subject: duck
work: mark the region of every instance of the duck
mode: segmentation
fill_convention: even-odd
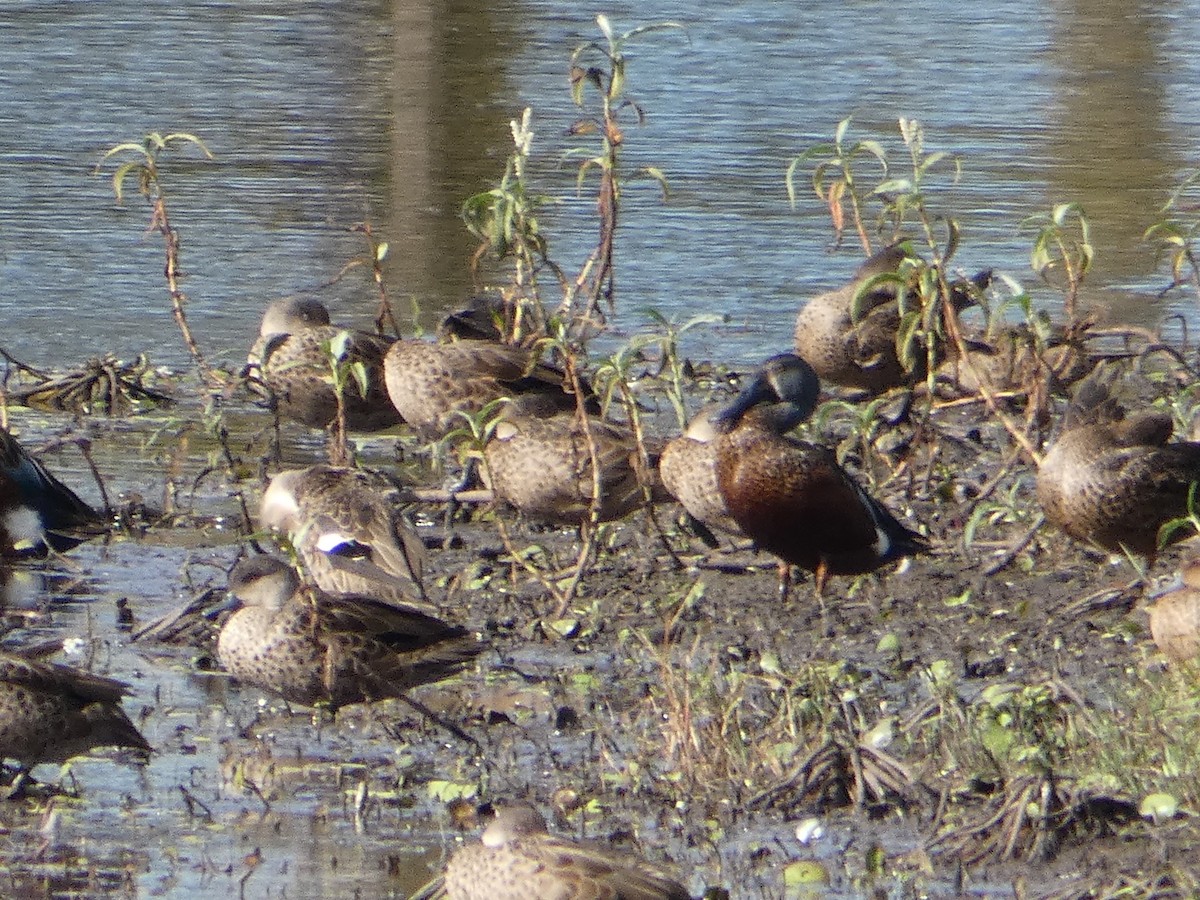
[[[905,366],[896,351],[901,320],[897,280],[903,276],[905,260],[919,261],[911,252],[909,242],[902,241],[879,250],[860,265],[846,285],[810,299],[798,312],[794,332],[794,351],[810,364],[824,382],[877,395],[898,387],[910,385],[924,376],[925,352],[918,352],[915,368]],[[973,293],[990,284],[991,272],[986,271],[952,286],[951,302],[960,309],[973,302]]]
[[[9,432],[0,427],[0,557],[5,559],[42,558],[52,552],[64,552],[107,530],[104,518],[25,450]]]
[[[409,339],[398,341],[388,350],[384,363],[386,388],[393,404],[405,421],[425,439],[435,441],[464,426],[464,416],[477,413],[490,403],[502,398],[535,395],[541,397],[546,407],[559,412],[576,409],[576,398],[565,372],[540,362],[534,351],[485,339],[463,339],[441,344]],[[594,399],[587,397],[584,402],[593,413],[597,408]]]
[[[792,564],[814,572],[816,595],[822,596],[828,576],[867,574],[890,562],[928,551],[927,539],[904,525],[838,464],[835,454],[823,446],[786,436],[780,429],[789,421],[803,421],[813,413],[821,383],[813,367],[796,354],[784,353],[769,358],[736,398],[713,418],[717,432],[716,451],[717,483],[731,518],[756,545],[780,559],[781,593],[786,596]]]
[[[1151,565],[1157,557],[1161,527],[1170,520],[1187,515],[1190,487],[1200,480],[1200,442],[1171,441],[1175,427],[1170,413],[1148,407],[1130,414],[1112,394],[1109,376],[1090,377],[1081,383],[1064,420],[1062,432],[1042,457],[1037,472],[1036,494],[1046,519],[1075,540],[1099,546],[1109,552],[1120,552],[1122,548],[1145,557]],[[1168,537],[1171,543],[1188,536],[1183,529]]]
[[[236,564],[229,575],[229,592],[241,606],[226,620],[217,639],[217,657],[222,667],[240,682],[280,696],[288,702],[309,706],[325,704],[334,712],[344,705],[398,698],[420,708],[405,692],[416,686],[443,680],[462,670],[485,646],[470,631],[414,609],[405,609],[367,596],[331,595],[301,581],[295,569],[274,556],[260,555],[245,558]]]
[[[664,491],[652,476],[654,459],[643,463],[634,433],[625,427],[590,416],[558,411],[554,400],[540,394],[524,396],[507,402],[484,449],[482,477],[497,499],[509,504],[527,517],[547,524],[585,527],[592,519],[594,494],[599,494],[594,521],[607,522],[622,518],[645,505],[647,497],[643,482],[648,484],[652,499],[661,499]],[[591,447],[595,447],[596,477],[593,473]]]
[[[1172,661],[1178,663],[1195,662],[1200,655],[1200,558],[1192,558],[1184,563],[1176,579],[1152,597],[1156,602],[1147,609],[1151,635],[1158,648]]]
[[[287,297],[270,303],[263,314],[259,337],[248,355],[247,374],[266,390],[269,400],[280,415],[313,428],[327,429],[335,422],[337,415],[337,395],[333,385],[329,348],[345,335],[344,359],[351,364],[361,364],[365,385],[365,393],[353,374],[349,375],[343,395],[347,428],[356,431],[379,431],[401,424],[402,418],[390,401],[384,382],[384,358],[394,339],[387,336],[332,326],[328,310],[321,302],[311,298]]]
[[[1020,324],[1002,329],[997,334],[965,339],[966,359],[950,347],[945,361],[938,370],[965,394],[976,394],[985,388],[994,392],[1014,392],[1029,393],[1034,386],[1044,385],[1050,392],[1063,393],[1089,375],[1101,358],[1088,353],[1083,329],[1058,329],[1041,341],[1028,325]]]
[[[437,334],[440,341],[446,343],[456,340],[471,339],[508,343],[528,348],[547,335],[545,311],[535,299],[523,297],[512,298],[492,293],[469,296],[464,306],[445,315],[438,324]]]
[[[691,895],[684,886],[664,872],[642,860],[624,857],[603,846],[585,844],[550,835],[544,817],[527,803],[496,806],[493,820],[484,828],[480,843],[459,848],[447,862],[444,874],[413,896],[412,900],[601,900],[691,900]]]
[[[121,699],[129,693],[129,686],[123,682],[14,652],[0,652],[0,758],[17,761],[19,768],[13,787],[14,792],[35,765],[46,763],[62,763],[100,747],[124,747],[149,755],[153,748],[121,708]]]
[[[678,501],[693,523],[699,523],[708,534],[700,533],[712,545],[716,545],[715,530],[730,536],[741,536],[742,532],[729,513],[717,482],[715,445],[718,433],[712,419],[720,410],[723,404],[713,403],[705,406],[693,416],[682,434],[667,442],[659,459],[659,477],[665,490]]]
[[[408,607],[419,606],[427,613],[437,612],[428,602],[423,577],[427,559],[424,544],[407,517],[406,508],[411,499],[407,491],[387,474],[375,469],[341,467],[324,464],[282,471],[274,476],[261,497],[259,519],[263,525],[287,535],[316,586],[327,593],[365,595]]]

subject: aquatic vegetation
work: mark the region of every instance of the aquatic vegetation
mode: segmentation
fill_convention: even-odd
[[[882,144],[870,138],[848,144],[846,139],[852,119],[848,117],[837,124],[832,142],[814,145],[792,160],[787,168],[785,180],[789,201],[794,209],[797,203],[796,174],[801,165],[815,159],[819,160],[811,175],[812,187],[817,197],[827,206],[834,230],[835,246],[840,246],[846,226],[846,204],[850,204],[850,215],[864,252],[869,255],[872,251],[872,241],[867,231],[864,210],[864,195],[860,193],[857,182],[857,159],[862,158],[872,160],[880,167],[882,176],[886,178],[888,171],[887,154]]]
[[[99,413],[115,416],[129,415],[133,412],[170,405],[174,400],[163,388],[169,377],[152,367],[144,355],[129,363],[107,354],[104,358],[89,360],[80,370],[54,373],[39,372],[25,365],[17,365],[24,377],[20,382],[5,385],[5,400],[36,408],[88,414]]]
[[[1200,231],[1200,217],[1196,216],[1195,197],[1200,180],[1200,169],[1187,174],[1158,211],[1160,219],[1146,229],[1144,240],[1152,244],[1159,262],[1165,257],[1169,259],[1172,281],[1167,290],[1188,284],[1200,298],[1200,262],[1197,258],[1196,239]]]
[[[598,174],[597,196],[598,242],[573,279],[549,258],[549,240],[539,225],[536,211],[553,200],[536,192],[529,182],[527,166],[533,146],[532,111],[527,109],[509,124],[515,147],[506,162],[505,172],[496,187],[465,200],[462,215],[469,230],[482,241],[471,263],[478,280],[480,262],[489,252],[502,262],[512,261],[508,293],[515,300],[544,301],[539,275],[543,268],[552,272],[562,291],[554,316],[567,321],[573,339],[605,326],[601,300],[611,314],[615,309],[615,242],[623,187],[634,180],[649,178],[666,190],[666,175],[650,165],[627,173],[621,167],[621,150],[626,140],[623,116],[630,111],[640,123],[646,113],[630,95],[626,75],[627,45],[647,34],[684,27],[674,22],[653,23],[617,34],[607,16],[600,14],[595,18],[604,40],[583,42],[570,55],[571,98],[585,114],[570,127],[570,134],[584,137],[598,134],[598,149],[575,148],[568,158],[584,157],[578,167],[577,184],[580,188],[594,169]],[[591,88],[600,107],[593,112],[586,111]],[[543,313],[538,321],[545,322],[550,318]]]
[[[1129,846],[1183,846],[1184,815],[1200,801],[1193,673],[1186,662],[1163,670],[1139,623],[1115,602],[1089,602],[1117,565],[1039,525],[1031,468],[1081,366],[1106,351],[1128,383],[1181,432],[1195,419],[1193,353],[1149,334],[1100,329],[1074,306],[1094,256],[1086,216],[1067,202],[1037,220],[1033,267],[1064,300],[1071,321],[1057,324],[1012,275],[965,279],[951,268],[961,249],[957,221],[935,208],[944,175],[959,178],[961,161],[929,147],[921,123],[900,119],[901,164],[882,140],[851,141],[850,120],[788,167],[788,195],[806,164],[839,244],[849,232],[887,257],[839,292],[851,326],[864,329],[876,308],[888,306],[886,337],[862,356],[896,363],[905,394],[830,395],[800,433],[826,472],[843,472],[842,489],[803,532],[827,537],[847,509],[865,506],[864,541],[885,532],[923,551],[900,578],[847,582],[823,611],[802,600],[781,609],[763,556],[743,544],[695,555],[656,517],[655,449],[695,407],[753,386],[724,360],[689,360],[685,338],[717,317],[649,314],[650,328],[596,347],[621,299],[616,232],[627,185],[639,176],[666,188],[661,170],[626,171],[625,143],[645,114],[625,83],[630,42],[670,22],[619,34],[600,16],[601,41],[582,43],[571,56],[578,189],[595,183],[597,242],[577,273],[557,268],[541,220],[548,202],[530,179],[534,116],[527,110],[511,123],[513,149],[497,187],[466,200],[462,216],[480,243],[473,272],[501,281],[446,326],[467,356],[482,337],[507,372],[478,403],[448,408],[435,436],[481,464],[495,495],[463,483],[440,488],[410,433],[351,440],[353,402],[368,394],[368,369],[341,328],[317,341],[315,381],[332,396],[317,426],[330,428],[335,459],[418,473],[411,490],[347,467],[361,490],[333,509],[285,522],[298,497],[284,497],[282,524],[314,571],[328,563],[332,588],[367,594],[384,568],[396,602],[437,603],[408,613],[294,588],[285,599],[301,659],[246,673],[246,681],[303,703],[347,705],[463,669],[451,694],[471,753],[453,752],[381,707],[343,709],[335,722],[288,715],[284,704],[195,671],[180,659],[126,665],[154,691],[142,717],[162,736],[176,808],[144,814],[165,777],[148,778],[111,804],[117,814],[171,828],[171,872],[221,870],[232,891],[257,872],[283,872],[290,861],[275,857],[291,829],[361,851],[373,828],[435,844],[439,828],[465,825],[477,798],[535,796],[566,827],[588,832],[609,818],[631,834],[656,835],[692,887],[718,882],[739,895],[793,890],[808,880],[843,892],[938,893],[976,864],[1019,859],[1033,879],[1062,847],[1119,832]],[[86,422],[97,440],[118,448],[139,491],[163,490],[163,510],[87,560],[117,595],[55,587],[53,606],[5,610],[14,639],[85,620],[90,648],[120,658],[126,633],[174,593],[200,594],[200,602],[135,634],[213,642],[215,593],[239,544],[255,541],[248,507],[280,465],[309,466],[322,452],[311,434],[288,434],[265,449],[268,419],[234,393],[180,394],[178,407],[160,420]],[[519,528],[497,503],[500,446],[522,430],[511,399],[547,357],[560,410],[535,409],[526,432],[562,425],[570,464],[557,467],[528,449],[515,452],[526,485],[553,500],[524,506],[572,529]],[[168,249],[168,289],[190,353],[206,369],[178,284],[178,238],[166,218],[160,154],[197,139],[171,134],[109,151],[122,159],[114,184],[136,176]],[[383,272],[390,242],[362,223],[366,251],[341,270],[370,273],[377,330],[399,333]],[[1178,223],[1152,233],[1173,256],[1176,283],[1195,277],[1188,225],[1177,201]],[[92,380],[63,386],[63,396],[100,404],[126,373],[107,361]],[[1167,540],[1200,531],[1194,497],[1154,536],[1168,561],[1182,553]],[[1194,892],[1194,880],[1168,862],[1125,882]],[[903,532],[857,485],[922,523],[922,536]],[[489,651],[443,620],[485,622],[494,639]],[[822,861],[804,858],[819,835],[851,835]],[[713,467],[697,492],[719,509],[726,499]],[[428,657],[416,650],[426,626],[451,643]],[[476,385],[485,379],[457,356],[448,373]],[[867,815],[880,838],[849,854]],[[397,877],[391,852],[374,860],[380,880]],[[411,651],[389,684],[374,670]],[[405,893],[382,880],[376,893]]]
[[[98,173],[105,162],[115,158],[126,158],[117,167],[112,176],[113,189],[118,203],[123,201],[125,180],[131,176],[136,178],[138,191],[151,206],[150,228],[163,236],[166,261],[164,271],[174,316],[188,350],[206,383],[212,386],[221,383],[197,343],[187,319],[187,297],[180,285],[180,241],[178,233],[170,223],[166,192],[163,185],[160,158],[165,152],[193,146],[208,160],[214,157],[199,137],[183,132],[165,134],[150,132],[139,142],[126,142],[115,145],[104,153],[94,169]]]
[[[1077,203],[1058,203],[1048,214],[1043,213],[1028,217],[1021,227],[1036,230],[1031,256],[1031,268],[1048,284],[1053,273],[1061,273],[1064,311],[1069,322],[1074,322],[1079,314],[1078,306],[1080,289],[1093,264],[1094,252],[1088,219]]]

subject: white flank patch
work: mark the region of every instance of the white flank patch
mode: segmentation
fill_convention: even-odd
[[[35,511],[26,507],[18,507],[5,515],[3,519],[3,525],[16,550],[33,549],[42,543],[44,532],[39,514]]]
[[[337,532],[328,532],[320,535],[316,544],[317,549],[325,553],[332,553],[338,550],[341,546],[353,542],[353,538]]]
[[[892,541],[884,530],[877,526],[876,531],[877,538],[875,544],[876,552],[878,556],[883,557],[887,555],[892,548]]]

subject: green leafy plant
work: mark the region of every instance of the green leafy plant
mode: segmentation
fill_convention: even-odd
[[[329,340],[322,342],[321,349],[325,354],[330,370],[330,378],[336,399],[336,414],[330,434],[329,454],[331,464],[339,466],[350,466],[352,462],[347,436],[345,396],[347,390],[357,390],[362,398],[366,398],[369,387],[369,377],[363,360],[351,358],[352,336],[348,331],[341,331]]]
[[[1160,219],[1147,229],[1143,239],[1154,246],[1156,253],[1156,261],[1160,262],[1165,257],[1169,259],[1173,281],[1168,289],[1188,284],[1200,299],[1200,263],[1197,259],[1196,250],[1197,236],[1200,232],[1200,216],[1195,215],[1200,208],[1196,194],[1200,188],[1200,169],[1187,175],[1159,210]]]
[[[723,317],[716,314],[702,314],[690,317],[680,323],[666,317],[656,310],[648,309],[644,312],[656,327],[656,331],[643,343],[643,347],[657,346],[659,353],[659,371],[663,390],[674,411],[681,430],[687,427],[688,415],[684,398],[686,375],[686,361],[680,351],[680,339],[695,328],[724,321]]]
[[[1189,486],[1187,502],[1186,514],[1167,521],[1160,527],[1157,540],[1160,550],[1177,539],[1178,532],[1190,529],[1196,534],[1200,534],[1200,511],[1197,507],[1197,483],[1193,483]]]
[[[1026,524],[1032,517],[1033,511],[1026,498],[1028,490],[1024,477],[1017,477],[1003,489],[995,492],[991,498],[976,503],[963,531],[962,541],[964,548],[969,548],[973,545],[980,528],[986,526],[992,528],[1002,525]]]
[[[598,243],[565,296],[560,311],[563,316],[570,312],[604,321],[599,301],[604,298],[610,311],[615,310],[614,242],[617,228],[621,189],[630,180],[648,178],[657,181],[666,197],[667,185],[665,174],[656,167],[643,167],[623,176],[620,167],[620,151],[625,139],[620,114],[631,109],[640,125],[645,119],[644,109],[627,94],[625,46],[632,40],[646,34],[684,27],[676,22],[660,22],[634,28],[618,35],[605,14],[595,17],[605,42],[588,41],[576,47],[570,58],[570,74],[573,100],[580,109],[585,108],[588,86],[593,87],[599,99],[599,110],[576,121],[570,129],[573,135],[600,134],[599,148],[595,151],[582,148],[570,152],[569,156],[586,156],[578,168],[577,183],[580,187],[593,168],[599,173],[597,208],[599,223]]]
[[[496,187],[468,198],[462,206],[462,217],[468,229],[481,242],[470,263],[477,285],[480,281],[480,265],[485,255],[490,254],[500,261],[512,261],[511,285],[517,296],[538,296],[537,276],[543,266],[548,267],[565,287],[565,280],[560,268],[549,259],[547,242],[538,222],[538,210],[552,201],[549,197],[535,194],[530,187],[527,170],[534,134],[532,127],[532,109],[526,108],[520,118],[509,122],[515,148],[507,159],[504,175]]]
[[[850,143],[847,136],[851,119],[840,121],[833,142],[812,146],[790,162],[785,179],[790,200],[795,204],[795,176],[802,165],[816,160],[812,178],[815,194],[830,207],[837,243],[846,225],[844,208],[848,204],[864,251],[870,254],[873,249],[867,223],[873,217],[872,230],[888,244],[901,244],[908,257],[896,272],[878,275],[859,288],[852,317],[857,323],[869,310],[863,304],[871,292],[887,285],[894,291],[900,320],[896,336],[896,355],[906,370],[924,369],[930,389],[947,339],[962,347],[957,311],[963,304],[977,300],[971,287],[951,285],[946,270],[959,245],[959,227],[955,219],[935,212],[928,203],[933,177],[949,166],[955,182],[961,174],[961,161],[949,152],[926,150],[924,127],[915,119],[902,118],[897,122],[909,163],[904,172],[890,165],[886,148],[877,140],[868,139]],[[855,168],[862,159],[877,163],[881,179],[875,185],[865,183]],[[906,233],[916,228],[924,245],[916,249],[917,240]]]
[[[1081,206],[1075,203],[1058,203],[1047,213],[1039,213],[1024,220],[1021,227],[1036,231],[1031,256],[1031,268],[1049,284],[1054,284],[1055,275],[1062,280],[1057,286],[1063,295],[1064,310],[1069,321],[1074,322],[1078,316],[1078,299],[1082,284],[1091,268],[1094,257],[1094,248],[1091,242],[1089,222]]]
[[[796,174],[801,165],[819,159],[811,175],[812,186],[816,195],[828,208],[835,235],[835,247],[841,244],[846,226],[846,203],[850,205],[850,215],[864,251],[869,256],[872,252],[872,242],[864,222],[863,196],[858,188],[856,169],[859,160],[873,161],[881,168],[883,178],[888,174],[886,151],[878,141],[867,139],[848,144],[846,136],[853,118],[848,117],[839,122],[832,142],[814,145],[792,160],[788,167],[785,180],[790,203],[794,209],[797,203]]]
[[[165,272],[173,313],[186,345],[205,381],[211,385],[219,383],[219,378],[207,362],[194,337],[186,316],[187,298],[179,283],[179,262],[180,242],[178,232],[171,226],[168,213],[167,196],[162,184],[160,160],[164,153],[192,146],[200,150],[206,160],[214,157],[199,137],[183,132],[164,135],[151,131],[139,142],[120,143],[105,152],[94,169],[98,173],[105,162],[116,157],[125,159],[117,167],[112,176],[113,189],[118,203],[123,202],[125,181],[132,176],[136,178],[138,191],[149,203],[152,209],[150,227],[164,238],[166,258]]]
[[[1066,749],[1074,742],[1073,723],[1066,704],[1045,684],[1020,685],[1001,683],[986,687],[972,708],[972,719],[982,745],[996,766],[998,774],[1011,776],[1013,767],[1041,772],[1056,768],[1063,759]]]

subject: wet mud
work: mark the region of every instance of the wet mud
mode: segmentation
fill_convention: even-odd
[[[574,532],[533,527],[500,510],[468,509],[447,526],[444,506],[429,505],[416,516],[431,551],[433,592],[447,618],[478,629],[492,644],[466,675],[418,690],[415,696],[479,741],[468,745],[397,701],[349,708],[332,718],[233,684],[200,648],[130,640],[134,631],[223,581],[247,542],[239,491],[253,511],[266,469],[255,411],[232,409],[234,467],[184,408],[166,416],[72,421],[16,411],[11,423],[29,450],[56,438],[86,436],[113,505],[176,508],[178,516],[137,520],[134,528],[9,574],[5,645],[67,641],[71,651],[54,657],[131,683],[126,709],[157,751],[146,764],[112,751],[34,770],[41,786],[24,799],[0,803],[0,894],[13,897],[84,896],[408,897],[472,831],[460,828],[462,812],[480,801],[518,797],[538,803],[560,833],[612,843],[666,866],[696,894],[723,889],[732,897],[1084,897],[1123,883],[1166,886],[1128,896],[1181,896],[1178,860],[1194,858],[1200,839],[1186,817],[1156,823],[1134,815],[1059,816],[1051,846],[1034,846],[1037,828],[1015,829],[1007,859],[994,829],[967,827],[995,812],[1005,784],[1043,772],[982,729],[974,743],[953,738],[979,721],[953,718],[999,692],[1040,691],[1025,707],[1010,703],[994,727],[1029,739],[1013,722],[1035,706],[1072,741],[1074,720],[1119,716],[1137,685],[1175,685],[1149,640],[1138,592],[1120,593],[1133,569],[1044,528],[1021,546],[1036,513],[1031,470],[1015,462],[999,430],[967,412],[946,417],[932,446],[900,466],[884,453],[850,461],[877,469],[878,495],[931,533],[933,553],[868,578],[833,578],[822,606],[805,580],[781,603],[773,559],[737,544],[709,552],[682,529],[669,505],[602,530],[599,558],[564,612],[513,551],[553,583],[572,566],[579,543]],[[43,459],[92,502],[100,500],[81,457],[68,445]],[[299,426],[284,426],[282,466],[320,462],[322,440]],[[976,496],[997,478],[1012,503],[974,523],[971,543],[963,541]],[[1052,760],[1054,791],[1079,799],[1086,777],[1065,754]],[[397,436],[363,441],[360,456],[372,465],[398,466]],[[1116,805],[1141,799],[1110,779],[1087,788]],[[1151,574],[1170,573],[1185,550],[1165,552]],[[853,435],[835,422],[830,442]]]

